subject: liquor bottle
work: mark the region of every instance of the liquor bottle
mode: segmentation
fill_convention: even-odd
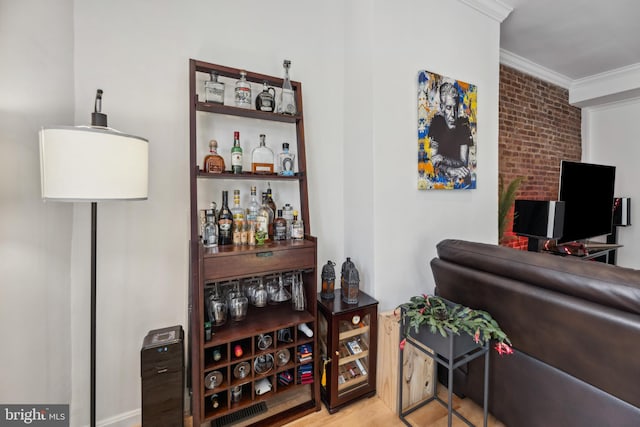
[[[231,211],[228,206],[228,191],[224,190],[222,192],[222,206],[219,212],[218,217],[218,229],[219,227],[218,244],[221,245],[229,245],[233,243],[233,215]]]
[[[295,93],[291,84],[289,76],[289,69],[291,65],[291,60],[284,60],[283,66],[285,71],[285,75],[282,90],[278,107],[278,112],[284,114],[295,115],[297,111],[295,99]]]
[[[205,93],[205,101],[220,104],[224,104],[224,98],[225,84],[219,81],[218,80],[218,76],[216,72],[210,72],[210,81],[205,81],[204,85]]]
[[[304,225],[302,219],[298,219],[298,212],[296,209],[293,213],[293,218],[291,230],[291,238],[294,240],[304,240]]]
[[[264,81],[263,86],[263,91],[257,94],[255,105],[256,103],[256,109],[260,111],[273,112],[275,109],[275,90],[273,87],[269,87],[267,81]]]
[[[287,223],[287,227],[286,231],[287,235],[287,239],[291,239],[291,227],[293,220],[293,207],[289,204],[287,202],[283,208],[283,217]]]
[[[256,228],[256,222],[255,220],[253,221],[247,221],[246,223],[247,237],[247,241],[248,245],[253,246],[257,245],[256,244],[255,234]],[[249,210],[247,208],[247,217],[248,215]]]
[[[277,212],[277,217],[273,223],[274,235],[273,240],[278,241],[285,240],[287,239],[286,232],[287,225],[286,221],[282,216],[282,211],[280,208]]]
[[[251,91],[251,87],[250,83],[246,79],[246,72],[241,70],[240,75],[240,79],[236,81],[235,88],[235,106],[242,108],[251,108],[251,102],[252,96]]]
[[[246,217],[247,222],[251,224],[255,224],[257,220],[257,216],[261,206],[259,202],[258,203],[256,188],[255,186],[251,186],[251,195],[249,204],[247,208],[247,212]]]
[[[209,155],[206,156],[204,160],[204,164],[203,168],[205,172],[210,173],[220,173],[224,172],[225,168],[225,164],[224,160],[217,152],[218,144],[216,140],[212,139],[209,143],[210,151]]]
[[[282,152],[279,153],[279,175],[286,176],[294,176],[294,161],[295,155],[289,152],[289,143],[285,142],[282,145]]]
[[[277,211],[276,205],[273,199],[272,191],[270,185],[270,183],[268,183],[268,187],[266,191],[267,197],[267,203],[274,213],[274,215]]]
[[[238,131],[234,131],[234,142],[233,146],[231,150],[231,159],[232,171],[234,174],[238,174],[242,173],[243,151],[240,145],[240,139]]]
[[[203,247],[210,248],[217,247],[218,243],[218,226],[216,222],[216,206],[215,202],[211,202],[211,209],[207,209],[205,212],[206,220],[205,224],[203,228]]]
[[[242,233],[244,229],[244,225],[245,219],[244,210],[240,205],[240,190],[234,190],[234,206],[231,210],[233,217],[234,228],[233,231],[233,241],[234,245],[242,245]]]
[[[258,212],[256,226],[256,233],[262,233],[265,237],[264,241],[267,242],[271,240],[272,234],[273,220],[274,214],[270,207],[268,206],[266,193],[262,193],[262,204]]]
[[[254,148],[252,151],[252,173],[260,173],[269,174],[274,172],[274,153],[270,148],[266,146],[266,136],[261,133],[259,146]]]

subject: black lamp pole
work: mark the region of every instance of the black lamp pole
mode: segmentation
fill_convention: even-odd
[[[92,202],[91,205],[91,361],[90,386],[91,390],[90,401],[90,416],[91,418],[90,427],[96,427],[96,339],[96,263],[97,219],[97,202]]]

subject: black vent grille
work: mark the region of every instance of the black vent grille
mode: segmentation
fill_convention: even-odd
[[[263,413],[267,411],[267,406],[265,402],[260,402],[256,404],[227,415],[221,417],[212,421],[211,423],[211,427],[225,427],[243,420]]]

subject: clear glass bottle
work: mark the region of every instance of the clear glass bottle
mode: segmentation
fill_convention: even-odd
[[[304,227],[303,220],[298,218],[298,211],[294,209],[293,214],[293,218],[291,230],[291,238],[294,240],[304,240]]]
[[[218,226],[216,222],[216,206],[215,202],[211,202],[211,208],[205,211],[206,222],[203,228],[203,247],[210,248],[217,247],[218,243]]]
[[[233,233],[233,241],[234,245],[242,245],[242,233],[244,229],[244,224],[245,220],[244,209],[240,205],[240,190],[235,189],[234,192],[234,204],[231,210],[233,217],[233,222],[234,226]]]
[[[295,97],[295,93],[292,86],[289,76],[289,69],[291,65],[291,60],[284,60],[283,65],[285,72],[284,80],[282,90],[280,97],[278,108],[278,113],[284,114],[295,115],[297,112]]]
[[[251,102],[252,96],[251,91],[251,87],[250,83],[246,79],[246,72],[241,70],[240,75],[240,79],[236,81],[235,88],[234,98],[236,106],[242,108],[251,108]]]
[[[247,221],[246,225],[247,237],[247,244],[251,246],[255,246],[256,244],[255,232],[256,228],[256,222],[255,220],[253,221]],[[248,212],[249,210],[247,208],[247,215],[248,217]]]
[[[258,212],[257,218],[257,222],[256,233],[260,233],[265,236],[264,241],[267,242],[271,240],[274,214],[267,202],[267,197],[266,193],[262,193],[262,204]]]
[[[257,94],[255,105],[256,105],[256,109],[260,111],[271,112],[275,111],[275,90],[273,87],[269,87],[267,81],[264,81],[263,86],[263,91]]]
[[[243,151],[240,145],[240,139],[238,131],[234,131],[234,141],[233,146],[231,150],[231,159],[232,171],[234,174],[238,174],[242,173]]]
[[[282,152],[279,153],[279,175],[286,176],[292,176],[295,174],[294,169],[294,163],[295,155],[289,151],[289,143],[283,141],[282,148]]]
[[[229,245],[233,243],[233,215],[231,211],[228,206],[228,191],[224,190],[222,192],[222,206],[219,212],[218,217],[218,226],[219,230],[218,237],[218,245]]]
[[[282,211],[280,208],[277,212],[277,217],[274,219],[273,226],[274,231],[273,236],[273,240],[276,241],[287,240],[286,231],[287,225],[286,221],[282,216]]]
[[[211,173],[221,173],[225,171],[225,163],[223,158],[217,153],[218,143],[214,138],[209,143],[210,150],[209,154],[205,158],[203,164],[203,168],[204,172]]]
[[[255,225],[257,220],[257,216],[261,206],[257,198],[256,186],[251,186],[251,192],[250,201],[247,207],[246,219],[248,223]]]
[[[283,208],[283,217],[287,223],[287,227],[286,231],[287,239],[291,239],[291,227],[293,220],[293,207],[289,204],[287,202]]]
[[[270,148],[266,146],[266,138],[265,134],[260,134],[260,140],[259,145],[252,150],[252,172],[262,174],[270,174],[274,172],[274,153]]]
[[[225,83],[218,81],[218,74],[214,71],[210,73],[210,80],[204,82],[205,96],[205,101],[213,103],[224,104],[224,99]]]

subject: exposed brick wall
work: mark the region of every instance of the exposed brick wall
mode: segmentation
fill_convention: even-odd
[[[517,193],[517,197],[536,200],[557,200],[559,183],[560,160],[581,161],[581,109],[570,105],[568,101],[568,90],[562,88],[533,77],[506,66],[500,64],[499,103],[499,174],[503,177],[505,186],[517,176],[527,177]],[[505,234],[512,236],[503,245],[526,249],[527,239],[513,236],[510,223]]]

